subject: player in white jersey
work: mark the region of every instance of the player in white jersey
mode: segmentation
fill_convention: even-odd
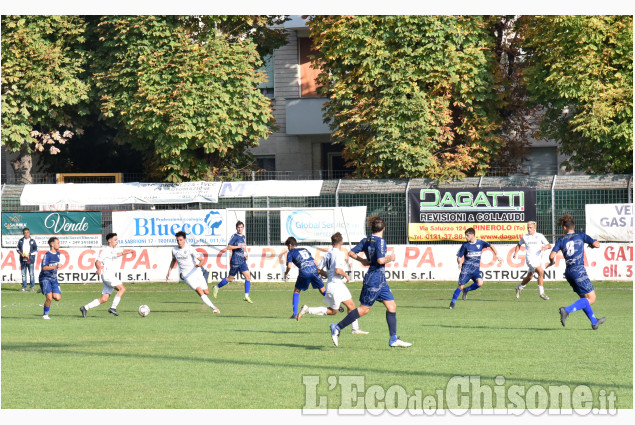
[[[522,236],[520,240],[516,246],[512,257],[515,258],[522,245],[525,247],[525,258],[528,269],[527,274],[521,283],[516,288],[516,298],[519,298],[521,292],[532,278],[535,272],[537,275],[539,295],[544,300],[550,299],[544,292],[543,280],[544,276],[544,270],[542,266],[542,251],[551,248],[551,246],[543,234],[536,232],[536,221],[530,221],[527,226],[528,228],[528,234]]]
[[[355,305],[352,299],[352,295],[346,285],[349,281],[349,277],[344,270],[346,266],[346,261],[344,255],[340,250],[343,239],[341,233],[337,232],[331,236],[332,246],[331,250],[320,260],[318,267],[318,273],[327,278],[326,290],[324,294],[324,300],[329,307],[310,307],[303,305],[297,317],[299,321],[304,314],[323,315],[333,315],[337,314],[341,304],[344,304],[349,312],[355,309]],[[359,329],[358,319],[352,323],[352,334],[368,334],[368,332]]]
[[[126,249],[122,250],[116,249],[118,242],[118,237],[116,233],[108,233],[106,236],[107,245],[103,247],[95,262],[97,275],[101,275],[103,285],[102,296],[79,308],[81,313],[85,319],[88,310],[107,302],[111,294],[116,288],[117,292],[110,307],[108,312],[118,317],[116,309],[126,289],[121,281],[116,275],[118,261],[116,260],[120,257],[135,252],[131,249]]]
[[[204,303],[212,309],[214,313],[220,314],[220,310],[208,299],[209,292],[208,285],[201,268],[203,256],[199,253],[191,246],[186,243],[186,236],[185,232],[181,231],[175,234],[177,243],[177,247],[172,249],[172,259],[166,277],[166,281],[168,281],[172,270],[177,263],[180,274],[187,285],[191,288],[200,296]]]

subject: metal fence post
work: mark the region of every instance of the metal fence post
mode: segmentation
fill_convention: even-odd
[[[405,208],[406,222],[405,220],[406,226],[406,245],[409,245],[409,192],[411,181],[411,179],[408,179],[408,182],[405,191]]]
[[[552,243],[555,243],[556,234],[555,231],[555,185],[556,183],[557,175],[554,175],[551,188],[551,201],[552,229]]]
[[[335,193],[335,207],[339,207],[339,193],[340,185],[342,180],[340,179],[339,178]]]
[[[266,233],[267,241],[267,245],[271,245],[270,240],[270,211],[268,210],[266,211],[267,225],[267,235]],[[268,195],[266,198],[266,207],[269,208],[270,208],[270,200]]]

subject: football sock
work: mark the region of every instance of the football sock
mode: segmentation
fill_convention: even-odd
[[[480,288],[480,287],[476,282],[474,283],[470,286],[466,288],[466,291],[472,291]]]
[[[396,312],[392,312],[386,311],[386,319],[388,326],[389,334],[391,337],[396,334],[397,325]]]
[[[588,299],[584,298],[580,298],[575,302],[571,305],[565,308],[566,313],[571,313],[578,310],[582,310],[590,306]]]
[[[112,303],[111,308],[116,309],[118,305],[121,300],[121,297],[117,295],[114,298]]]
[[[206,294],[202,294],[204,295],[201,295],[201,298],[206,305],[213,309],[215,309],[216,308],[214,304],[211,301]]]
[[[250,289],[251,281],[247,280],[246,279],[244,283],[245,291],[245,296],[248,296],[250,291]]]
[[[590,305],[590,303],[587,307],[583,308],[583,310],[591,322],[592,325],[596,325],[597,323],[597,319]]]
[[[217,286],[219,289],[228,284],[229,283],[226,278],[223,278],[219,284]]]
[[[345,327],[349,325],[360,317],[359,313],[357,308],[353,310],[344,318],[344,319],[337,324],[337,325],[340,330],[345,328]]]
[[[50,307],[44,307],[43,315],[48,315],[49,313]]]
[[[293,315],[297,315],[298,313],[299,297],[299,293],[294,292],[293,295],[292,301],[293,311]]]
[[[454,304],[458,298],[461,292],[461,289],[459,288],[457,288],[454,293],[452,299],[451,303]]]
[[[310,307],[308,310],[308,314],[317,315],[326,315],[327,313],[327,307],[323,307],[325,306],[321,307]]]
[[[354,320],[356,321],[353,321],[352,325],[351,325],[353,330],[359,330],[359,325],[358,320]]]
[[[540,286],[539,284],[539,294],[542,295],[544,294],[544,286]]]
[[[99,299],[96,299],[85,305],[86,310],[88,310],[98,306],[99,305],[100,305]]]
[[[526,285],[519,284],[517,287],[517,289],[523,290],[524,289]]]

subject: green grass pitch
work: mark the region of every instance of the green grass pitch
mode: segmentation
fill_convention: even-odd
[[[546,283],[548,301],[540,300],[534,280],[516,300],[513,283],[486,282],[484,288],[470,293],[467,301],[458,300],[455,311],[448,308],[455,282],[390,282],[397,304],[398,335],[414,345],[409,348],[389,348],[384,305],[376,304],[367,316],[360,319],[360,325],[370,335],[351,335],[350,328],[343,330],[337,349],[330,340],[329,325],[345,316],[304,316],[300,322],[291,319],[292,283],[252,283],[252,305],[242,302],[243,282],[234,282],[222,289],[214,302],[222,312],[215,316],[185,284],[126,284],[128,290],[118,308],[119,318],[109,314],[110,301],[88,312],[88,318],[82,318],[78,308],[99,296],[102,284],[62,285],[62,302],[52,304],[49,321],[41,320],[43,297],[40,293],[18,293],[19,285],[1,285],[2,409],[301,409],[307,405],[307,391],[302,379],[320,379],[315,391],[327,398],[328,408],[338,409],[342,405],[341,385],[328,385],[343,376],[363,377],[365,389],[377,384],[385,389],[397,384],[411,394],[420,389],[424,396],[445,388],[454,376],[481,376],[481,385],[495,385],[494,377],[503,376],[505,388],[516,385],[524,387],[562,385],[572,388],[585,384],[592,389],[595,401],[600,392],[615,393],[617,409],[633,409],[633,295],[631,282],[596,282],[597,301],[593,307],[597,317],[606,316],[608,321],[594,332],[584,312],[571,313],[564,329],[559,322],[558,307],[571,304],[577,298],[565,282]],[[323,306],[319,292],[310,290],[301,294],[300,305]],[[140,304],[148,304],[153,312],[143,319],[136,312]],[[357,304],[361,283],[349,285]]]

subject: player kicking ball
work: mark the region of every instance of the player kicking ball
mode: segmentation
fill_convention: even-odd
[[[343,238],[339,231],[331,236],[332,246],[331,250],[321,259],[318,265],[318,273],[327,278],[326,291],[324,295],[324,300],[329,307],[310,307],[303,305],[297,317],[298,322],[304,314],[321,315],[335,315],[339,310],[340,304],[345,304],[349,314],[355,308],[355,304],[352,299],[352,295],[346,285],[349,281],[349,277],[344,270],[346,266],[344,255],[341,250]],[[359,328],[358,319],[352,323],[352,334],[368,334],[368,332],[364,331]]]
[[[531,280],[534,274],[537,275],[539,295],[543,300],[549,300],[549,297],[545,294],[543,284],[544,274],[544,270],[542,266],[542,254],[543,250],[550,249],[551,245],[546,239],[543,234],[536,232],[536,221],[530,221],[527,225],[528,233],[522,236],[515,248],[512,257],[515,259],[518,252],[523,244],[525,247],[525,259],[528,269],[527,274],[522,281],[516,288],[516,298],[519,298],[521,292]]]
[[[199,295],[205,304],[213,310],[213,313],[220,314],[220,310],[214,305],[208,297],[209,293],[208,285],[201,268],[203,256],[190,245],[186,241],[186,235],[184,231],[180,231],[175,234],[177,243],[177,247],[173,248],[172,253],[172,259],[166,277],[166,281],[168,281],[172,270],[177,263],[180,275],[187,285]]]
[[[115,276],[117,258],[135,252],[131,249],[117,250],[118,241],[118,237],[116,233],[110,233],[106,235],[107,246],[104,247],[95,262],[97,274],[101,276],[103,283],[102,296],[79,308],[84,319],[87,315],[87,311],[108,301],[111,294],[116,288],[117,292],[111,306],[107,311],[115,316],[118,316],[116,309],[120,301],[126,290],[122,282]]]

